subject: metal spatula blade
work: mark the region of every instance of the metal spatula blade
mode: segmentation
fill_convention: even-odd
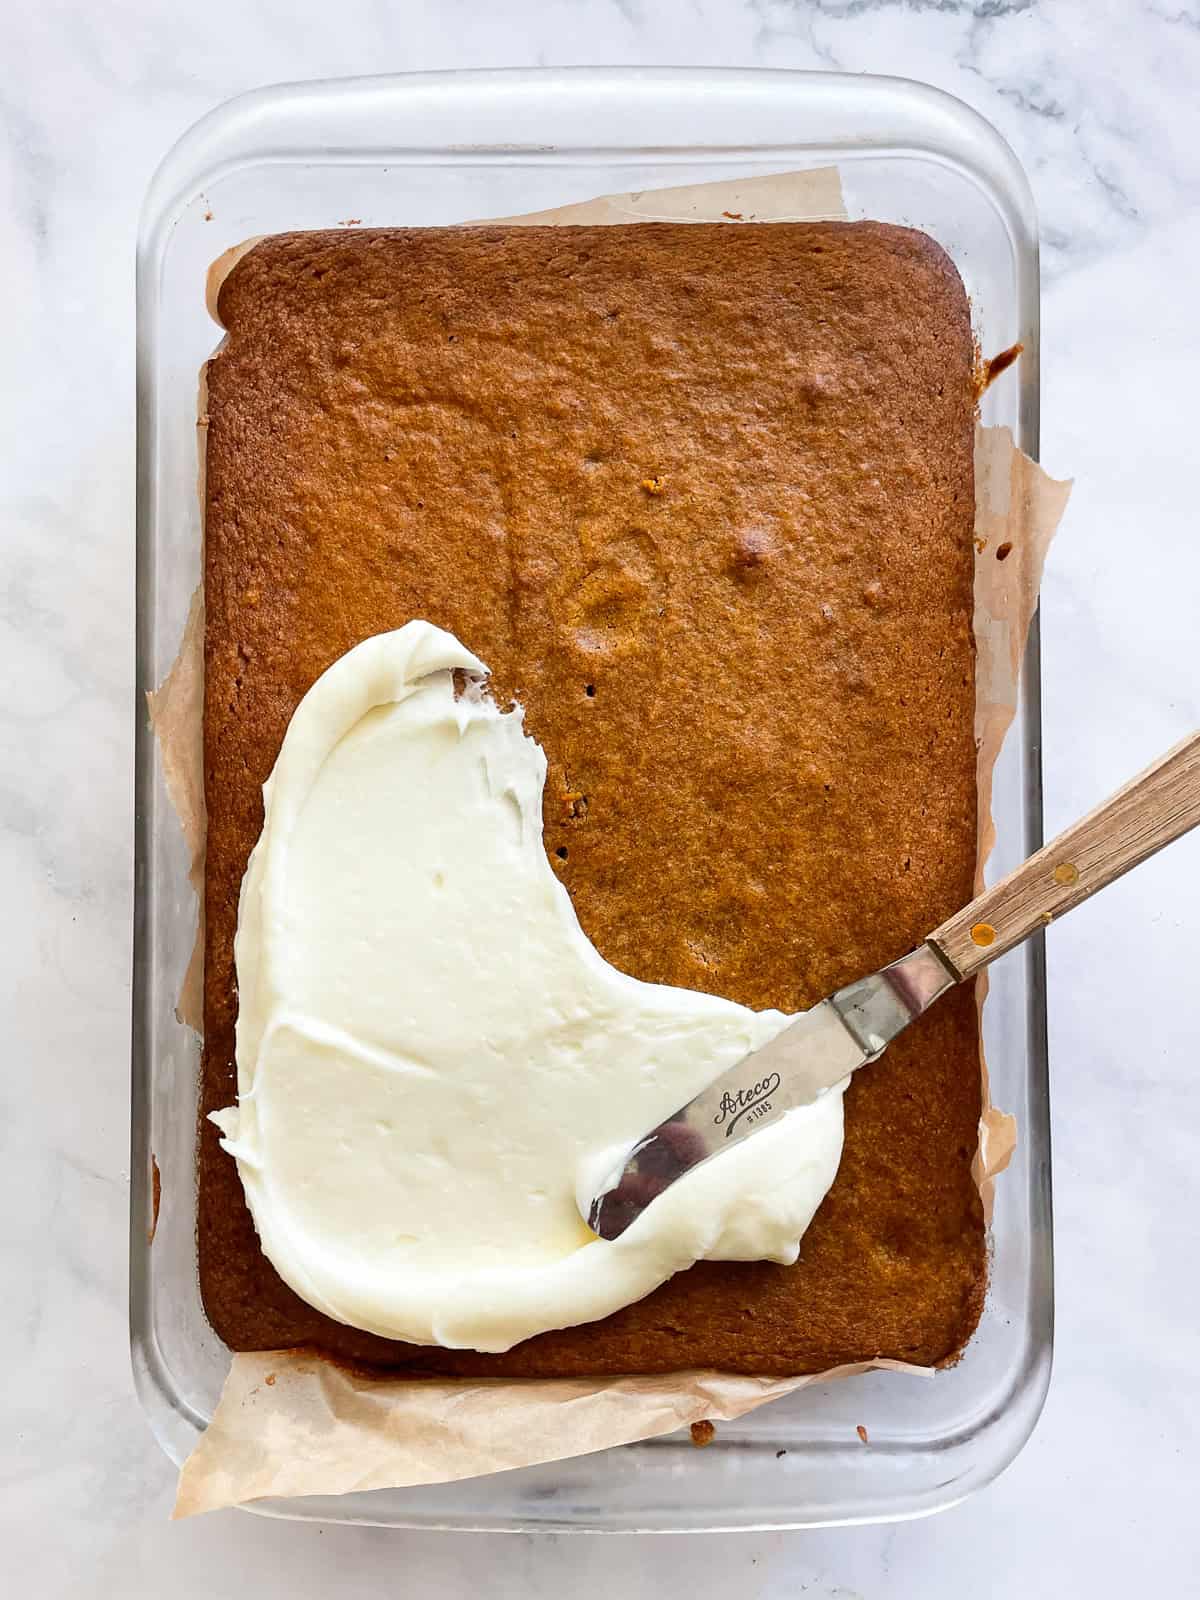
[[[850,985],[799,1017],[765,1046],[743,1058],[639,1142],[621,1169],[613,1174],[613,1186],[593,1199],[587,1219],[594,1232],[609,1240],[617,1238],[652,1201],[683,1174],[817,1098],[877,1056],[904,1026],[957,980],[955,973],[928,943],[881,972]]]
[[[940,926],[922,946],[880,972],[847,986],[800,1017],[766,1046],[742,1059],[642,1139],[586,1210],[586,1221],[601,1238],[616,1240],[652,1201],[685,1173],[813,1100],[880,1054],[897,1034],[954,984],[969,977],[1200,822],[1200,733],[1193,733],[1105,802]]]

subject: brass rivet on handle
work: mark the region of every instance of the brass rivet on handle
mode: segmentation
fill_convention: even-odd
[[[1075,884],[1080,876],[1078,867],[1072,863],[1067,862],[1058,864],[1054,869],[1053,876],[1056,883],[1061,886],[1069,886]]]
[[[979,922],[970,929],[970,937],[975,944],[980,947],[988,947],[993,943],[996,937],[996,931],[993,925],[986,922]]]

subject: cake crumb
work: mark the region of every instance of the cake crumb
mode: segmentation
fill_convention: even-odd
[[[974,543],[977,553],[982,554],[986,549],[989,542],[986,537],[974,537]]]
[[[856,1428],[856,1432],[861,1442],[865,1444],[869,1443],[869,1438],[868,1431],[865,1425],[859,1424]]]
[[[1018,342],[987,360],[984,366],[982,387],[985,391],[997,377],[1015,363],[1024,350],[1023,344]]]
[[[730,220],[743,220],[744,214],[739,212],[734,212],[726,210],[722,212],[722,216]]]
[[[276,1382],[276,1373],[271,1373],[266,1375],[264,1381],[267,1386],[274,1386]]]
[[[560,799],[563,815],[562,821],[577,820],[582,820],[586,815],[588,807],[588,797],[580,791],[567,791],[562,794]]]
[[[882,608],[884,596],[882,584],[877,578],[865,585],[862,594],[865,604],[872,609]]]
[[[212,221],[214,215],[211,209],[204,212],[204,220],[207,222]]]
[[[147,1243],[152,1245],[156,1233],[161,1201],[161,1174],[156,1158],[152,1153],[151,1160],[151,1220],[147,1230]]]
[[[665,490],[665,478],[659,474],[642,479],[641,486],[646,493],[653,497],[661,497]]]
[[[715,1437],[716,1431],[714,1423],[710,1420],[702,1420],[691,1424],[690,1431],[693,1445],[698,1448],[702,1448],[710,1444]]]
[[[1011,541],[1004,541],[998,547],[996,551],[996,559],[999,561],[1004,561],[1012,551],[1013,546]]]
[[[783,1458],[788,1452],[784,1447],[775,1451],[775,1457],[777,1460]]]

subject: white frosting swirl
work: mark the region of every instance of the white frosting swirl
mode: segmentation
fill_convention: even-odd
[[[523,730],[520,710],[502,714],[477,685],[456,698],[453,670],[481,679],[487,671],[453,636],[421,621],[353,648],[314,684],[295,712],[264,795],[265,823],[243,882],[236,944],[238,1105],[216,1114],[268,1258],[297,1294],[337,1320],[387,1337],[498,1352],[540,1331],[599,1319],[644,1295],[698,1258],[795,1260],[801,1236],[837,1172],[843,1134],[840,1087],[677,1182],[614,1243],[594,1239],[576,1205],[613,1157],[746,1053],[770,1040],[790,1019],[696,992],[638,982],[607,964],[586,938],[545,854],[540,821],[546,758]]]

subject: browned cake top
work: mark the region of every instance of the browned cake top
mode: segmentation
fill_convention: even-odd
[[[607,959],[640,979],[710,990],[751,1006],[797,1010],[908,949],[970,895],[975,862],[972,353],[966,297],[951,263],[925,235],[877,224],[442,229],[285,235],[263,241],[238,263],[219,294],[228,340],[209,368],[206,536],[206,949],[203,1111],[234,1097],[234,943],[239,883],[261,825],[261,791],[296,703],[323,669],[363,638],[420,616],[451,631],[492,667],[498,699],[518,698],[549,760],[545,840],[587,933]],[[200,1279],[210,1320],[233,1349],[316,1343],[336,1354],[441,1372],[531,1374],[666,1370],[690,1366],[793,1373],[878,1354],[935,1362],[958,1351],[979,1317],[985,1273],[981,1207],[969,1170],[977,1139],[980,1085],[974,997],[953,993],[849,1088],[842,1170],[805,1238],[799,1265],[700,1265],[606,1322],[537,1337],[503,1356],[422,1350],[341,1327],[309,1308],[283,1285],[260,1252],[233,1164],[202,1125],[199,1212]]]

